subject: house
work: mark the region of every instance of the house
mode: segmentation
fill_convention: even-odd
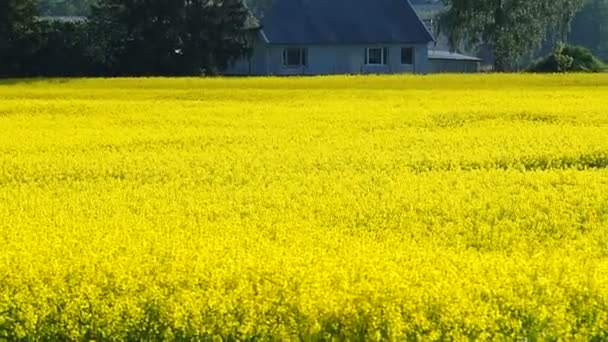
[[[238,62],[228,70],[228,74],[255,75],[307,75],[330,74],[391,73],[427,73],[429,69],[428,58],[428,43],[434,40],[431,34],[407,0],[273,0],[267,9],[258,16],[261,25],[255,37],[252,57]]]

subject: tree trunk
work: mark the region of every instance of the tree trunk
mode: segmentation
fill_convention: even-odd
[[[509,60],[506,56],[499,54],[495,54],[494,67],[494,71],[499,72],[506,72],[510,71],[511,64]]]
[[[509,63],[509,55],[508,46],[504,45],[505,40],[503,36],[508,33],[506,26],[507,21],[505,12],[503,6],[503,0],[498,0],[494,14],[494,41],[493,52],[495,60],[494,61],[494,70],[497,72],[504,72],[508,71]]]

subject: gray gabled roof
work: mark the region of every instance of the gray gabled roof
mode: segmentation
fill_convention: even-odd
[[[428,43],[434,39],[413,9],[407,0],[273,0],[262,20],[262,28],[266,39],[272,44],[363,44],[386,43]]]

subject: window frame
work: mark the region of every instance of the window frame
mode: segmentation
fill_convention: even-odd
[[[308,65],[308,48],[302,47],[284,47],[282,53],[282,64],[284,68],[294,68],[292,69],[307,67]],[[294,56],[289,54],[296,51],[298,55],[298,62],[294,64],[292,62],[290,65],[290,57]]]
[[[389,64],[389,57],[390,51],[388,47],[367,47],[365,50],[365,59],[364,64],[368,66],[385,66]],[[379,50],[380,52],[380,56],[379,63],[371,63],[370,59],[371,51],[373,50]]]

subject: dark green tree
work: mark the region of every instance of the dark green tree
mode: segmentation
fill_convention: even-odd
[[[572,24],[572,29],[568,41],[572,44],[584,46],[593,51],[594,53],[608,58],[608,0],[587,0],[580,12],[576,15]]]
[[[189,75],[212,72],[226,68],[230,63],[250,52],[250,40],[249,13],[242,0],[100,0],[92,8],[89,20],[89,33],[92,44],[89,53],[96,62],[102,65],[108,74],[133,75],[173,75],[178,74]]]
[[[572,18],[582,4],[582,0],[443,0],[447,9],[439,18],[439,30],[448,36],[450,45],[454,50],[463,44],[468,47],[484,45],[490,49],[494,58],[494,66],[496,71],[508,71],[519,58],[539,48],[546,39],[557,41],[565,41]]]
[[[27,62],[22,56],[31,54],[36,47],[35,40],[36,24],[35,26],[38,5],[36,0],[0,0],[0,76],[5,76],[17,74],[22,70]]]

